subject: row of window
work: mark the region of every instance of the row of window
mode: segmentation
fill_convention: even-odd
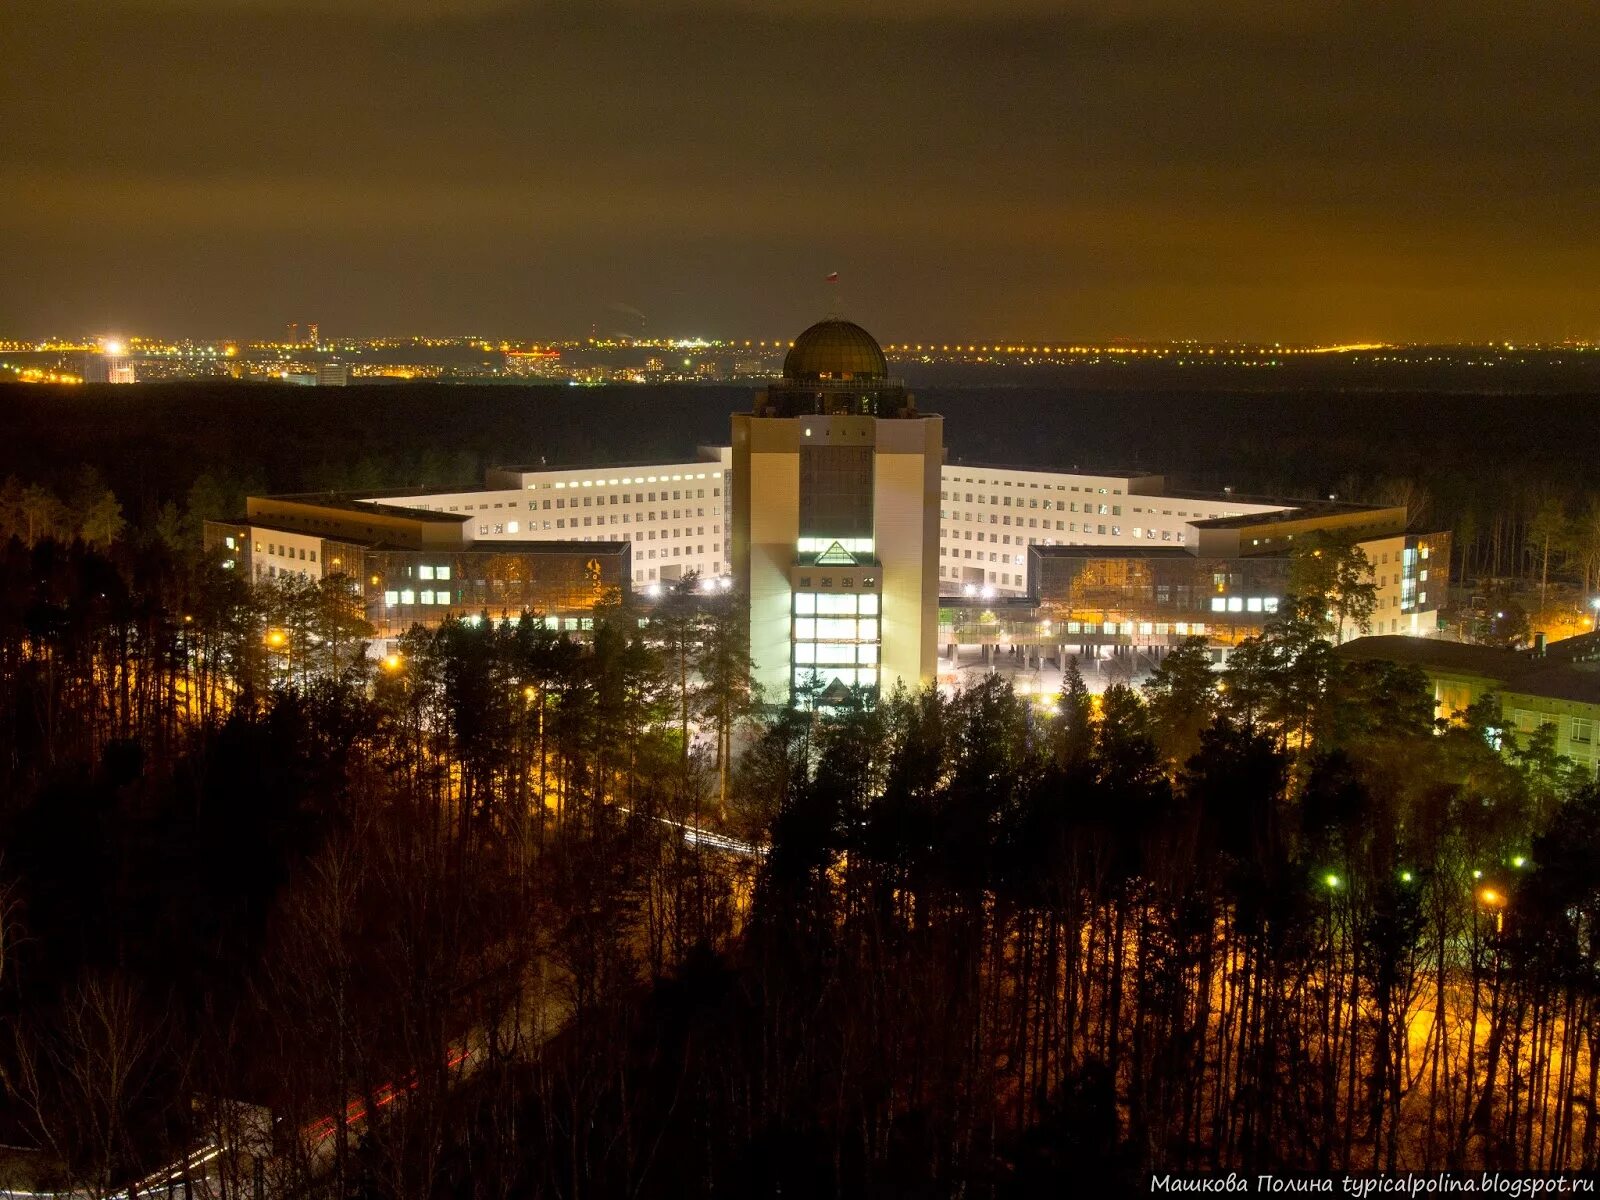
[[[1100,536],[1108,536],[1121,537],[1122,526],[1082,523],[1081,531],[1077,522],[1055,521],[1054,529],[1059,532],[1093,534]],[[1151,528],[1133,527],[1130,534],[1135,539],[1156,540],[1158,533],[1162,542],[1186,543],[1186,531],[1160,530]],[[973,531],[941,529],[941,541],[973,540]],[[988,535],[989,541],[1012,545],[1012,535],[992,533]],[[1039,540],[1035,537],[1018,534],[1014,544],[1037,544]],[[1029,519],[1029,528],[1039,527],[1036,519]],[[976,540],[983,541],[984,533],[979,529]],[[1045,538],[1043,544],[1055,544],[1055,539]],[[1047,519],[1042,526],[1047,530],[1052,526]],[[941,553],[947,552],[941,544]],[[1021,528],[1021,517],[1017,525]]]
[[[877,665],[880,646],[876,643],[850,643],[796,642],[793,646],[793,662],[797,664],[825,666]]]
[[[317,550],[304,547],[295,547],[272,543],[264,543],[258,540],[255,545],[256,553],[264,553],[270,556],[313,562],[317,562]],[[232,539],[228,538],[229,549],[233,549]]]
[[[1084,501],[1080,510],[1078,502],[1047,500],[1043,502],[1042,509],[1050,510],[1053,504],[1054,511],[1104,515],[1122,515],[1121,505],[1097,504]],[[981,494],[974,499],[973,493],[947,495],[941,492],[941,498],[980,504],[990,503],[1000,507],[1012,507],[1011,498],[991,496],[986,500]],[[956,512],[952,519],[982,522],[982,515]],[[1033,509],[1042,508],[1038,499],[1030,499],[1026,507]],[[941,516],[951,516],[949,510],[941,510]],[[1015,507],[1024,508],[1020,496]],[[995,518],[995,514],[990,514],[991,523]]]
[[[797,642],[820,640],[838,642],[852,641],[875,642],[879,639],[879,624],[876,618],[834,617],[806,617],[796,616],[793,620],[793,640]]]
[[[1133,636],[1136,632],[1142,636],[1204,636],[1208,627],[1203,622],[1090,622],[1068,621],[1061,624],[1065,634],[1080,634],[1114,636]]]
[[[412,589],[400,589],[384,591],[384,602],[386,607],[393,607],[397,605],[449,605],[453,597],[452,591],[429,589],[419,591]]]
[[[1057,484],[1004,480],[997,477],[991,484],[995,486],[1065,491],[1104,494],[1109,493],[1107,487],[1099,487]],[[991,483],[987,478],[953,477],[948,482],[983,485]],[[1109,494],[1121,495],[1123,489],[1111,488]]]
[[[796,592],[793,596],[795,614],[805,616],[817,615],[830,616],[878,616],[880,599],[877,594]]]
[[[646,483],[701,480],[711,479],[716,480],[721,479],[722,473],[719,469],[708,473],[704,472],[655,476],[614,478],[609,480],[577,480],[526,484],[528,490],[543,489],[553,489],[557,490],[612,486],[629,486]]]
[[[707,488],[694,488],[631,493],[614,493],[609,495],[546,499],[531,499],[526,502],[529,511],[591,507],[654,503],[707,498]],[[519,498],[498,501],[435,506],[420,504],[415,506],[424,510],[451,512],[469,512],[505,509],[522,509],[523,501]],[[712,498],[721,498],[721,487],[710,488]]]
[[[1210,606],[1211,611],[1235,613],[1242,612],[1273,614],[1279,610],[1279,600],[1275,597],[1242,597],[1238,596],[1224,597],[1211,597]]]
[[[639,583],[657,581],[657,568],[653,567],[635,569],[634,582]],[[714,561],[703,575],[707,577],[717,577],[723,573],[723,563]],[[669,578],[663,574],[662,579]]]

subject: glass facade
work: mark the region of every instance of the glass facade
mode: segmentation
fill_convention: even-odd
[[[879,595],[875,593],[835,593],[796,591],[793,595],[791,639],[791,684],[797,692],[808,690],[823,691],[837,684],[849,687],[877,688],[879,680],[878,666],[881,640]]]

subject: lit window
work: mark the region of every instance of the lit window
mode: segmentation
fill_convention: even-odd
[[[398,591],[384,591],[384,604],[387,606],[393,606],[398,603]]]
[[[1225,612],[1227,607],[1227,600],[1223,597],[1213,597],[1210,603],[1211,611],[1216,612]]]
[[[814,615],[816,611],[816,595],[812,593],[801,592],[795,594],[795,610],[796,614]]]
[[[859,613],[864,616],[876,616],[879,611],[879,598],[876,594],[860,595],[859,602]]]
[[[400,590],[399,598],[402,605],[410,605],[416,602],[415,592],[409,589]]]
[[[418,567],[418,578],[422,580],[434,580],[434,568],[431,566],[423,565]]]
[[[812,618],[796,618],[794,622],[794,637],[798,640],[813,640],[817,637],[816,630],[817,622]]]

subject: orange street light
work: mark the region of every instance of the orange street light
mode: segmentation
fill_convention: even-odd
[[[397,652],[392,652],[382,659],[382,667],[391,673],[399,671],[403,665],[403,657]]]
[[[281,630],[277,629],[273,629],[266,632],[264,640],[266,645],[273,649],[279,649],[283,647],[287,641],[286,634]]]

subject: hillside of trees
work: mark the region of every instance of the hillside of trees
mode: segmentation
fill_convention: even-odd
[[[1150,1169],[1600,1168],[1600,793],[1538,733],[1516,740],[1486,705],[1441,728],[1419,674],[1336,655],[1319,604],[1295,603],[1216,675],[1197,643],[1173,651],[1147,685],[1090,696],[1073,676],[1054,705],[1032,705],[994,678],[952,696],[902,692],[836,713],[766,709],[747,691],[737,598],[683,591],[654,616],[607,608],[586,645],[518,623],[449,622],[374,663],[340,581],[254,590],[186,548],[129,532],[109,540],[11,537],[0,556],[0,1141],[39,1148],[56,1184],[109,1196],[196,1145],[215,1144],[226,1189],[261,1196],[1020,1196],[1134,1188]]]

